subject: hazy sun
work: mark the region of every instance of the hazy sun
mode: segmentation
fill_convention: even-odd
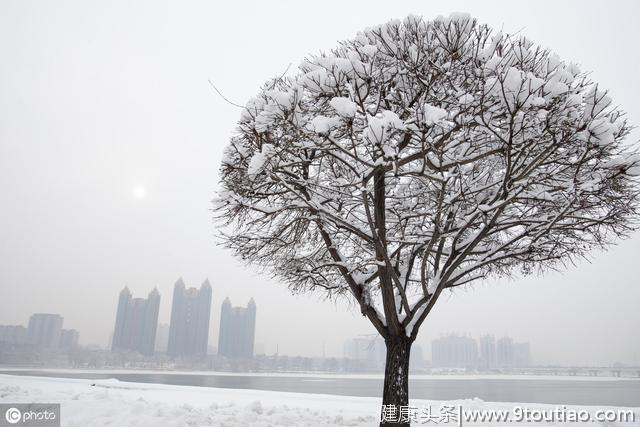
[[[145,197],[146,195],[146,190],[144,186],[140,185],[133,187],[133,196],[136,198],[140,199]]]

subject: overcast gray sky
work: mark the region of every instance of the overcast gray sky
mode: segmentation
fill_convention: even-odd
[[[189,286],[198,286],[207,276],[213,285],[212,344],[217,345],[220,305],[225,296],[244,306],[252,295],[257,302],[257,340],[271,354],[279,343],[280,353],[295,355],[321,354],[324,342],[327,355],[341,356],[344,339],[373,332],[373,328],[347,304],[322,301],[321,295],[291,296],[286,288],[247,268],[214,243],[215,231],[209,210],[223,149],[241,112],[221,99],[206,82],[210,79],[234,102],[244,103],[268,77],[281,74],[291,62],[294,68],[306,54],[332,49],[338,40],[352,37],[360,29],[411,13],[431,18],[455,11],[469,12],[483,22],[509,32],[520,31],[536,42],[593,71],[593,78],[610,89],[613,99],[627,111],[632,124],[640,125],[638,2],[566,1],[450,1],[376,2],[318,1],[314,2],[54,1],[3,0],[0,4],[0,280],[0,324],[26,324],[32,312],[57,312],[63,315],[65,327],[80,329],[82,343],[106,344],[114,322],[118,292],[127,284],[136,296],[145,296],[156,285],[162,295],[160,320],[168,323],[173,283],[181,275]],[[631,239],[564,272],[510,281],[483,282],[441,298],[417,340],[427,351],[431,340],[446,332],[506,335],[531,342],[536,363],[607,364],[615,361],[640,364],[640,292],[637,257],[640,247],[640,232]]]

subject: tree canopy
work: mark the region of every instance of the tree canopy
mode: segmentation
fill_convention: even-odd
[[[412,339],[442,291],[485,277],[554,268],[627,235],[636,225],[640,160],[633,146],[624,142],[630,131],[625,115],[605,91],[579,68],[520,35],[501,34],[463,14],[428,21],[414,16],[366,29],[333,50],[304,59],[294,75],[270,79],[243,110],[237,131],[226,148],[221,170],[221,188],[213,209],[229,230],[223,242],[245,261],[263,266],[298,291],[316,290],[350,295],[382,335],[403,334]]]

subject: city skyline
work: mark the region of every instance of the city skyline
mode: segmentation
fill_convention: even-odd
[[[108,347],[114,350],[135,350],[146,356],[165,353],[171,356],[220,355],[232,358],[251,357],[255,354],[254,347],[259,346],[263,355],[264,343],[255,341],[256,303],[251,297],[246,307],[233,307],[228,296],[220,305],[221,314],[218,326],[219,333],[217,352],[211,352],[211,342],[202,337],[207,334],[203,327],[209,328],[209,324],[200,326],[200,343],[183,341],[172,345],[184,347],[182,351],[169,352],[170,323],[161,323],[156,314],[161,300],[156,286],[149,294],[147,299],[133,297],[127,285],[119,294],[116,316],[116,330],[121,329],[119,338],[114,334]],[[443,333],[429,344],[432,357],[423,359],[436,367],[456,367],[473,366],[484,369],[499,367],[526,366],[531,365],[531,350],[528,342],[516,342],[506,335],[496,339],[495,334],[483,332],[475,339],[466,334],[449,331]],[[31,315],[27,327],[20,325],[0,325],[0,342],[15,343],[34,343],[43,348],[60,349],[78,347],[79,332],[74,329],[62,329],[63,318],[60,314],[36,313]],[[198,318],[198,306],[209,311],[208,318],[210,324],[212,289],[209,279],[205,279],[200,288],[187,288],[181,277],[174,283],[174,298],[171,302],[172,314],[176,307],[175,318],[194,314]],[[376,367],[384,361],[383,347],[380,336],[363,335],[345,340],[341,357],[353,359],[366,359]],[[468,358],[463,362],[457,359],[444,364],[433,355],[439,351],[434,344],[454,340],[458,342],[457,347],[472,344],[472,354],[463,355]],[[194,323],[189,334],[184,324],[182,336],[195,338],[197,328]],[[505,362],[513,357],[510,353],[515,351],[520,355],[519,363]],[[423,348],[417,343],[414,349],[422,358]],[[146,324],[147,304],[150,300],[150,316]],[[126,325],[131,319],[126,319],[127,315],[133,316],[133,324]],[[327,357],[324,351],[316,356]],[[179,312],[186,308],[189,315]],[[204,292],[204,299],[200,299],[200,292]],[[278,354],[278,344],[273,354]],[[50,342],[58,343],[51,347]],[[223,329],[229,330],[225,335]]]
[[[431,356],[424,359],[422,347],[418,344],[414,348],[418,360],[423,360],[435,367],[473,367],[483,369],[535,366],[542,366],[531,361],[531,350],[529,342],[516,342],[509,336],[496,337],[489,333],[481,333],[477,339],[465,334],[460,334],[450,331],[441,335],[430,343]],[[216,353],[209,351],[212,347],[208,346],[206,354],[224,356],[231,358],[246,358],[255,355],[253,348],[257,345],[263,348],[264,343],[255,343],[255,303],[252,297],[246,307],[234,307],[227,296],[221,305],[221,315],[219,326],[221,330],[226,328],[229,332],[223,336],[221,332]],[[30,316],[31,332],[28,327],[20,325],[0,325],[0,342],[19,344],[36,344],[41,347],[52,349],[68,349],[77,347],[79,332],[74,329],[62,329],[62,315],[47,313],[36,313]],[[384,347],[380,336],[368,334],[355,337],[345,340],[341,357],[356,360],[366,360],[374,367],[384,366]],[[154,351],[141,354],[148,355],[168,353],[168,346],[170,325],[158,322],[154,342]],[[134,301],[129,290],[126,286],[120,293],[119,308],[124,305],[125,312]],[[449,354],[444,356],[434,354],[443,352],[442,347],[437,348],[438,342],[446,342],[449,348],[445,350],[450,353],[454,350],[458,351],[458,356]],[[181,292],[189,292],[180,278],[173,287]],[[206,279],[201,288],[211,289],[210,283]],[[43,342],[55,342],[60,343],[53,347]],[[47,338],[41,338],[44,329],[49,329],[46,334]],[[39,338],[35,338],[36,329],[40,329]],[[142,339],[137,346],[141,348],[145,345]],[[197,295],[196,288],[190,288],[192,294]],[[158,290],[154,289],[149,295],[156,295]],[[51,334],[57,335],[59,339],[52,339]],[[56,325],[51,332],[52,323]],[[183,353],[172,356],[187,355]]]
[[[472,368],[485,370],[495,368],[521,368],[531,366],[565,366],[569,367],[590,366],[625,366],[619,362],[601,365],[577,365],[543,362],[532,359],[530,342],[517,341],[506,335],[496,338],[495,334],[483,332],[475,337],[450,331],[445,332],[425,346],[431,357],[425,357],[422,345],[416,344],[412,352],[412,370],[426,363],[435,368]],[[110,345],[103,347],[112,351],[133,350],[147,356],[166,354],[173,357],[202,355],[235,358],[250,358],[256,355],[268,356],[287,355],[278,353],[278,344],[272,353],[263,352],[264,343],[255,341],[255,303],[252,297],[246,307],[233,307],[227,296],[220,305],[221,312],[226,313],[227,327],[231,332],[218,341],[217,351],[211,351],[214,347],[209,344],[205,352],[169,354],[168,347],[170,324],[157,322],[153,342],[142,338],[135,344],[129,344],[134,348],[113,348],[113,336]],[[75,329],[62,329],[63,316],[53,313],[33,313],[27,325],[0,325],[0,343],[33,345],[44,350],[69,350],[82,347],[79,343],[79,331]],[[379,335],[367,334],[345,339],[339,358],[368,361],[370,367],[379,368],[384,361],[383,344]],[[121,292],[118,307],[124,301],[125,312],[138,309],[144,316],[143,298],[133,298],[126,286]],[[197,295],[196,288],[186,289],[180,278],[173,287]],[[127,339],[136,341],[145,325],[138,325],[138,331],[132,330]],[[447,342],[449,354],[442,356],[442,346],[436,348],[437,342]],[[337,357],[323,352],[310,357],[331,359]],[[160,300],[155,287],[149,294],[154,303]],[[212,289],[206,279],[200,289]],[[223,329],[223,317],[222,313],[218,328]],[[152,351],[142,350],[150,345],[154,346]],[[303,357],[298,354],[289,354],[293,357]],[[259,354],[253,349],[260,347]],[[459,355],[450,355],[455,350]],[[448,363],[441,362],[448,357]],[[90,345],[87,349],[97,347]]]
[[[497,343],[502,339],[508,338],[512,341],[512,337],[505,333],[501,334],[494,331],[481,331],[476,334],[462,333],[450,330],[446,331],[438,331],[439,336],[428,342],[419,341],[416,345],[422,354],[424,348],[430,356],[433,352],[433,343],[441,339],[451,337],[468,338],[477,341],[477,355],[482,354],[482,347],[487,339],[493,339],[495,348],[498,349]],[[23,342],[28,343],[34,339],[29,336],[29,324],[34,316],[48,316],[59,317],[63,321],[62,315],[49,313],[35,313],[30,316],[26,325],[16,324],[0,324],[0,341],[19,343]],[[97,348],[113,349],[114,331],[110,333],[108,338],[102,345],[91,342],[83,342],[78,338],[83,335],[76,329],[64,329],[60,326],[59,338],[56,342],[59,347],[63,348],[62,342],[73,343],[72,346],[87,346]],[[170,322],[164,322],[158,317],[156,323],[156,327],[153,337],[153,341],[147,341],[146,346],[152,345],[154,350],[141,353],[147,355],[159,354],[168,352],[168,346],[170,326]],[[207,350],[208,355],[214,354],[210,350],[217,347],[212,347],[212,343],[220,344],[221,315],[217,324],[211,318],[214,305],[210,305],[209,332],[218,331],[218,340],[212,341],[209,334]],[[303,355],[295,353],[283,353],[279,351],[279,343],[272,343],[260,341],[254,338],[254,346],[264,350],[265,346],[270,347],[272,351],[262,351],[263,354],[280,354],[299,357]],[[327,355],[324,349],[310,355],[310,357],[341,357],[345,355],[345,343],[355,338],[347,338],[340,349],[332,354]],[[539,366],[549,365],[568,366],[589,366],[589,364],[575,364],[559,362],[552,359],[544,359],[539,363],[532,364]],[[166,328],[165,346],[159,348],[157,340],[165,332],[160,332],[161,326]],[[174,284],[174,293],[177,286],[193,292],[196,288],[186,288],[181,276]],[[594,364],[590,366],[610,366],[622,363],[624,365],[628,364],[615,359],[608,363]],[[121,290],[119,302],[123,293],[129,295],[129,300],[133,300],[128,286]],[[206,278],[201,287],[207,287],[211,290],[211,285]],[[224,300],[219,306],[221,310],[227,302],[230,307],[229,297]],[[160,302],[157,286],[148,295],[157,294]],[[255,303],[251,297],[249,303],[255,307]],[[525,344],[529,347],[529,342],[519,342],[515,344]],[[432,361],[431,357],[426,357],[424,361]],[[366,337],[371,334],[359,334]],[[480,360],[478,366],[483,367]],[[519,335],[520,339],[527,338]],[[499,357],[496,352],[495,358]],[[136,300],[143,300],[141,297]],[[529,348],[529,358],[531,352]],[[500,337],[497,341],[496,336]],[[255,325],[253,333],[255,334]]]

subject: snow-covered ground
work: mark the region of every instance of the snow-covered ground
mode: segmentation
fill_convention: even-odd
[[[62,427],[109,426],[118,427],[141,426],[302,426],[373,426],[378,424],[381,401],[376,398],[354,397],[250,390],[228,389],[121,382],[113,379],[105,380],[96,380],[0,375],[0,403],[61,403]],[[551,411],[558,406],[552,405],[501,403],[490,403],[474,399],[447,403],[455,405],[460,404],[465,410],[512,410],[516,405],[530,409]],[[640,408],[635,408],[635,422],[620,422],[570,423],[571,425],[608,426],[640,426]],[[442,402],[415,400],[410,403],[417,408],[431,407],[437,409]],[[585,410],[593,414],[601,407],[564,407],[568,410]],[[542,422],[538,426],[556,425],[563,424]],[[455,421],[438,425],[455,426]],[[492,422],[483,425],[499,425]]]

